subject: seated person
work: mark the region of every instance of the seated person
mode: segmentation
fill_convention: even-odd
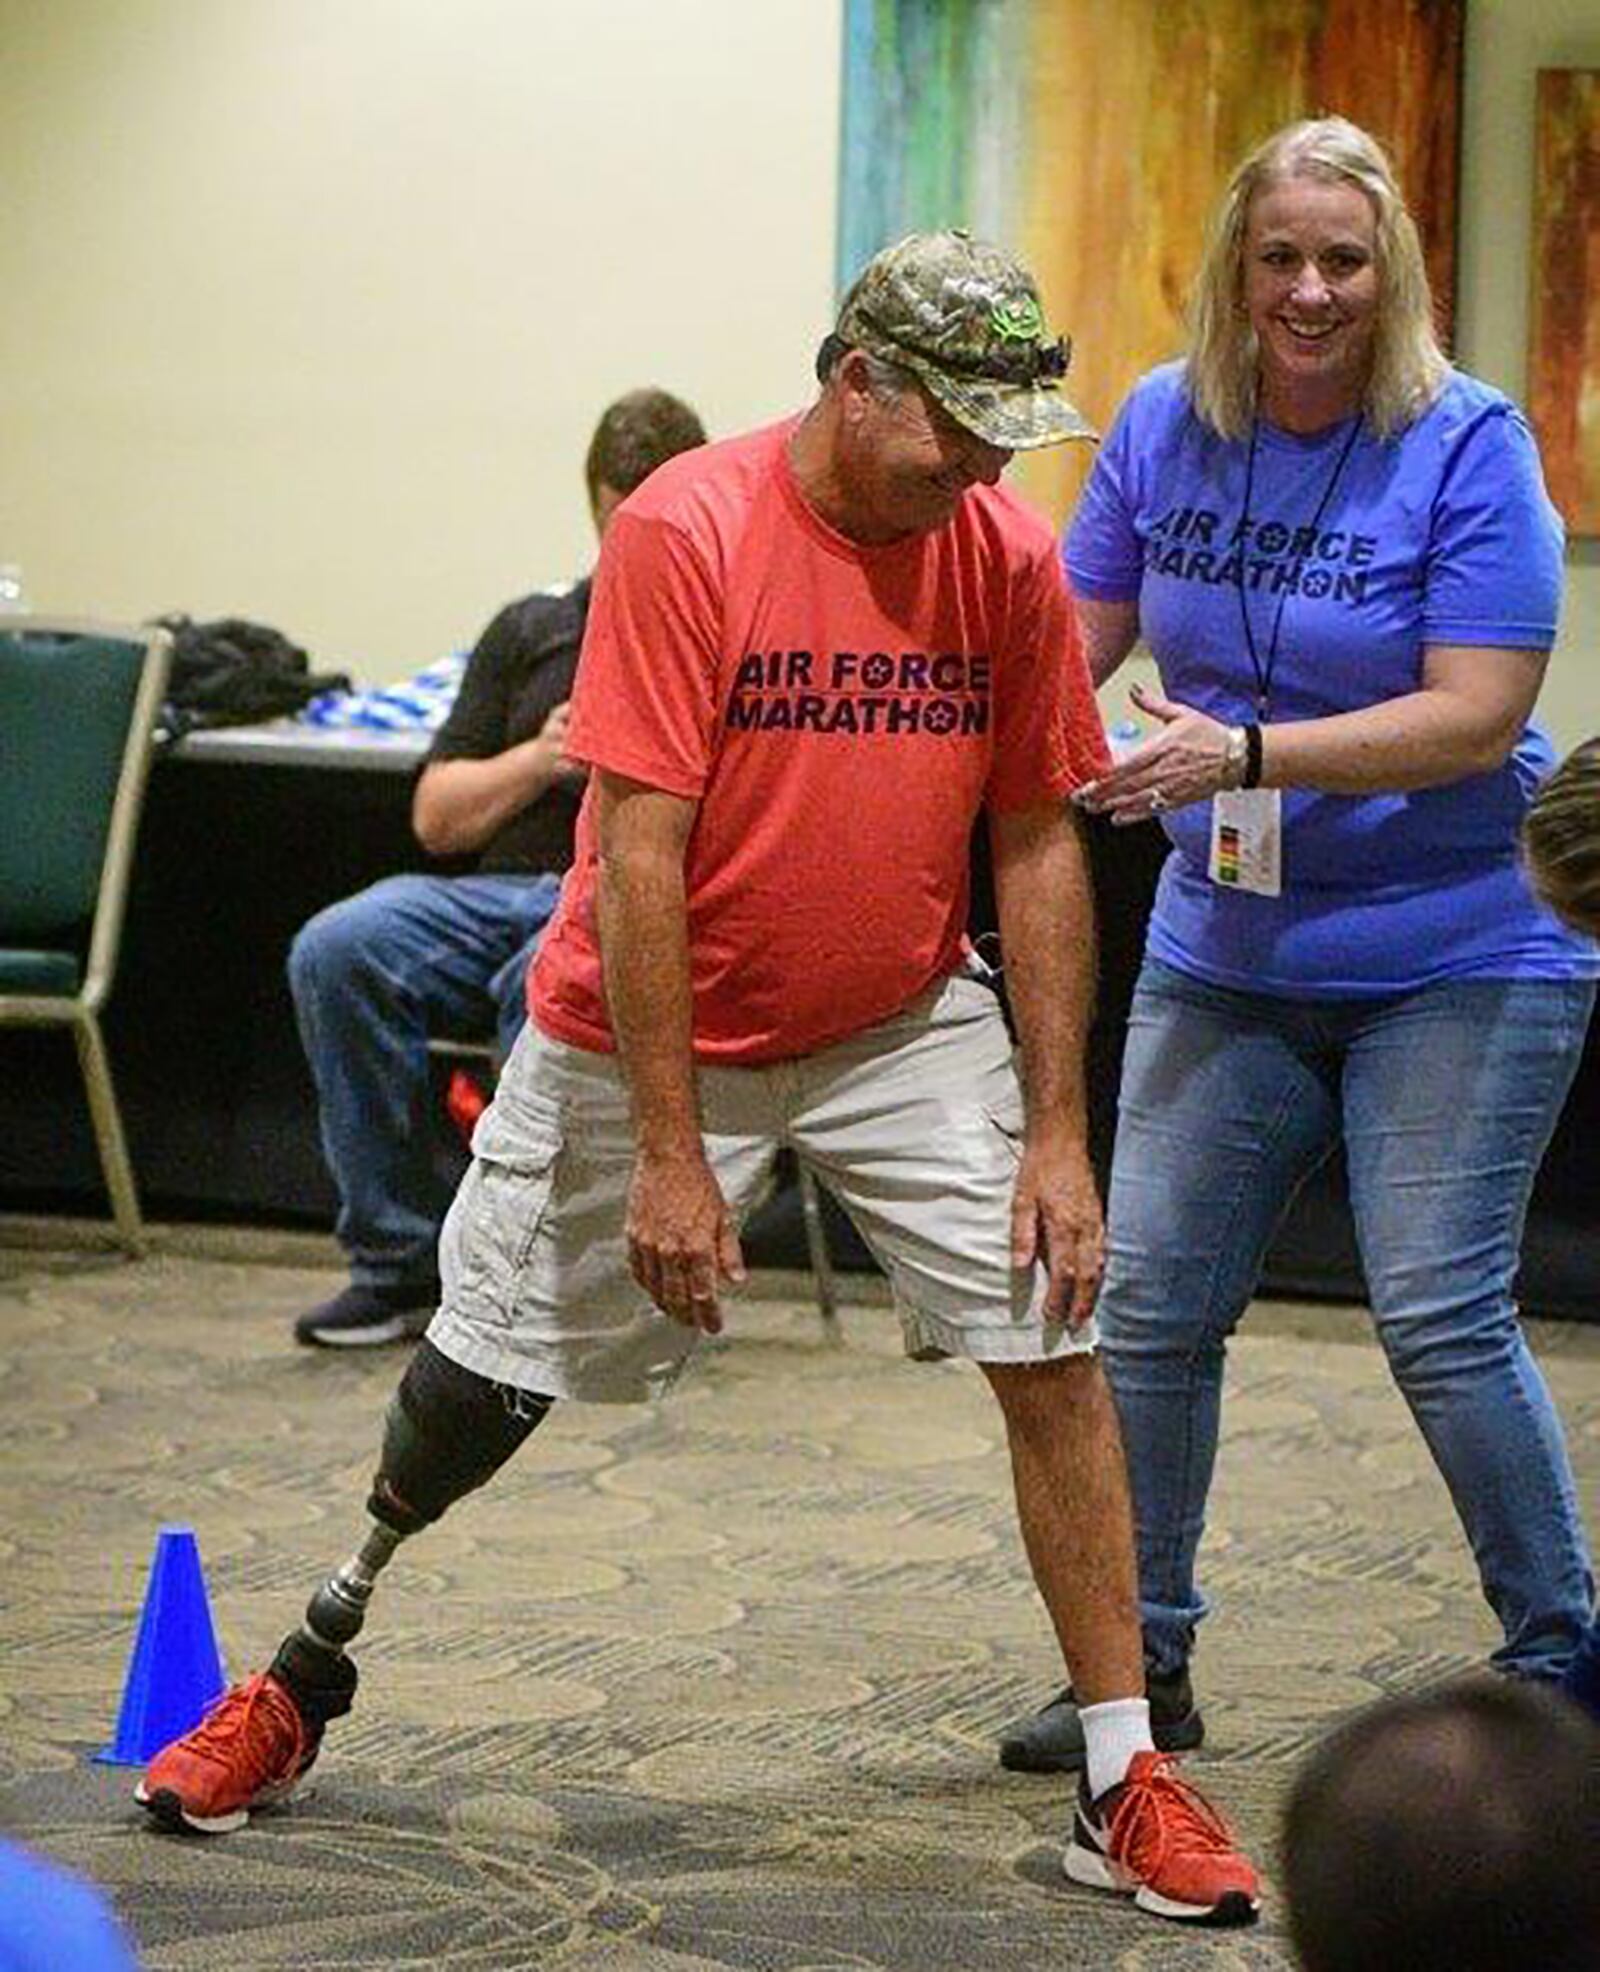
[[[1291,1934],[1304,1972],[1598,1972],[1600,1963],[1600,1731],[1586,1715],[1549,1690],[1521,1680],[1482,1680],[1379,1703],[1347,1720],[1308,1760],[1294,1781],[1283,1823],[1283,1868]]]
[[[480,1035],[493,1028],[507,1051],[525,1019],[524,976],[571,859],[582,774],[563,755],[568,705],[587,613],[589,581],[510,603],[491,621],[472,653],[453,709],[436,736],[414,792],[412,827],[429,853],[479,858],[473,875],[406,874],[384,880],[314,916],[295,937],[287,966],[296,1015],[317,1092],[324,1155],[341,1199],[336,1232],[349,1260],[350,1284],[295,1322],[298,1342],[366,1347],[420,1334],[438,1298],[436,1242],[451,1190],[435,1163],[428,1043],[430,1035]],[[695,412],[666,392],[644,388],[608,407],[591,440],[585,470],[596,527],[603,532],[612,512],[664,459],[705,442]]]

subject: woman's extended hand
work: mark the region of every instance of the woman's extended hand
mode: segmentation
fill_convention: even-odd
[[[1130,694],[1139,710],[1157,722],[1161,730],[1126,756],[1103,777],[1079,790],[1075,800],[1090,812],[1108,814],[1115,825],[1130,824],[1212,796],[1227,785],[1230,727],[1217,720],[1135,683]]]

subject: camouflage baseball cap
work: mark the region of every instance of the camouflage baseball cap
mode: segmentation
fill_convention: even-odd
[[[859,349],[910,370],[948,414],[989,443],[1008,450],[1029,449],[1096,435],[1060,387],[1070,359],[1070,344],[1063,338],[1048,342],[1037,286],[1023,267],[1004,251],[955,230],[910,235],[877,254],[844,297],[832,342]]]

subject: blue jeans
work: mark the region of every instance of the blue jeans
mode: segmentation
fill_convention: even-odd
[[[1578,1062],[1595,989],[1587,982],[1469,980],[1376,1001],[1293,1001],[1212,987],[1147,958],[1131,1012],[1108,1212],[1108,1268],[1099,1310],[1106,1362],[1123,1427],[1135,1506],[1146,1651],[1157,1671],[1186,1663],[1205,1604],[1194,1575],[1217,1446],[1225,1347],[1255,1287],[1267,1247],[1296,1189],[1342,1138],[1370,1305],[1389,1366],[1448,1488],[1505,1639],[1493,1662],[1520,1675],[1559,1677],[1593,1610],[1594,1582],[1559,1422],[1518,1320],[1511,1293],[1531,1186]]]
[[[477,1039],[494,1030],[504,1056],[525,1019],[524,983],[527,965],[559,896],[559,877],[540,875],[406,876],[387,879],[318,913],[296,934],[287,969],[300,1033],[317,1091],[324,1156],[341,1200],[336,1230],[358,1284],[428,1287],[437,1278],[436,1239],[452,1193],[435,1161],[428,1037],[447,1035]]]

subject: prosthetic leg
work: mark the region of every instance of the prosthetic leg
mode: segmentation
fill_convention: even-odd
[[[358,1672],[345,1647],[361,1632],[376,1580],[403,1541],[437,1520],[456,1500],[484,1485],[518,1449],[550,1409],[553,1399],[494,1383],[452,1362],[423,1338],[387,1411],[380,1461],[366,1507],[373,1521],[359,1548],[312,1595],[301,1625],[282,1642],[270,1670],[291,1692],[307,1724],[318,1737],[328,1721],[350,1711]]]
[[[424,1339],[419,1345],[387,1415],[382,1451],[368,1506],[373,1521],[360,1547],[313,1595],[301,1626],[284,1640],[269,1671],[232,1686],[197,1725],[156,1754],[134,1794],[155,1822],[174,1831],[216,1836],[244,1826],[252,1812],[284,1801],[315,1761],[327,1722],[350,1710],[358,1677],[345,1647],[360,1632],[377,1578],[403,1540],[437,1519],[456,1499],[484,1484],[521,1444],[550,1408],[551,1399],[506,1388],[458,1367]]]

